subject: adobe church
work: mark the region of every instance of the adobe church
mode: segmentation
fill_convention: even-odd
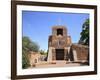
[[[62,61],[72,62],[70,61],[75,62],[89,62],[89,57],[88,59],[89,55],[89,50],[88,46],[83,45],[79,44],[73,44],[71,40],[71,36],[68,35],[68,31],[65,26],[53,26],[52,29],[52,35],[49,36],[48,43],[48,54],[47,61],[49,62],[61,60],[59,61],[63,60]]]

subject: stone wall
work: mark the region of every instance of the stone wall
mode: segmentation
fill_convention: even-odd
[[[72,51],[70,52],[74,52],[73,53],[74,58],[75,56],[76,55],[76,59],[78,59],[76,61],[88,61],[89,57],[89,47],[84,45],[78,44],[72,44],[71,49]],[[75,52],[76,54],[74,56],[74,54]],[[75,59],[73,60],[75,61]]]
[[[28,54],[29,59],[31,67],[32,66],[34,66],[36,64],[42,62],[40,61],[45,61],[46,56],[44,55],[42,55],[38,52],[36,52],[30,51]]]

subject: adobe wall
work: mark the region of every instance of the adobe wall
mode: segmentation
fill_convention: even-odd
[[[71,50],[75,50],[76,51],[77,59],[78,60],[80,61],[83,60],[87,61],[89,58],[88,59],[89,55],[89,47],[87,46],[82,45],[78,44],[72,44],[71,49]],[[73,54],[74,54],[74,53],[73,52]]]

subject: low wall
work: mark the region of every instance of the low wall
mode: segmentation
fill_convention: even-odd
[[[74,50],[73,54],[75,53],[77,54],[73,55],[75,58],[76,55],[76,59],[79,61],[88,61],[89,57],[88,59],[89,55],[89,48],[90,47],[79,44],[72,44],[71,49],[73,52]]]

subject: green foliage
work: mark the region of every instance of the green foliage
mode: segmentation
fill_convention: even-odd
[[[24,69],[30,66],[28,56],[28,54],[23,51],[22,56],[22,68]]]
[[[89,19],[85,19],[87,20],[83,23],[82,30],[81,34],[80,32],[81,36],[79,42],[80,43],[85,45],[89,45]]]
[[[39,52],[37,51],[39,51],[39,47],[37,43],[33,42],[27,37],[23,37],[22,40],[22,68],[24,69],[28,67],[29,67],[29,62],[28,55],[29,51]]]
[[[47,52],[43,50],[38,51],[41,53],[39,54],[46,55],[47,55]]]
[[[31,51],[38,52],[39,50],[39,46],[36,42],[32,42],[28,37],[23,37],[22,42],[23,46],[22,44],[22,48],[26,51]]]

